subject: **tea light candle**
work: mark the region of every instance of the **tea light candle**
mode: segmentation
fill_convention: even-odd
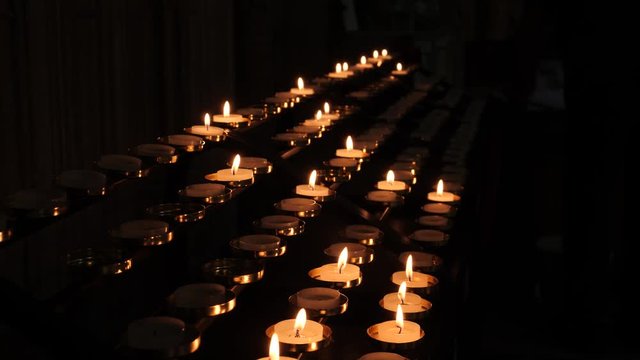
[[[396,311],[396,321],[392,320],[377,324],[369,328],[367,332],[369,336],[376,340],[387,343],[400,344],[405,344],[415,342],[421,339],[425,334],[417,323],[409,321],[405,321],[402,307],[398,304]]]
[[[442,264],[442,259],[436,255],[424,252],[416,251],[409,251],[407,252],[402,252],[399,256],[399,262],[406,266],[409,256],[413,257],[412,258],[412,265],[418,268],[425,269],[434,270]]]
[[[359,63],[355,65],[355,68],[359,70],[371,69],[374,66],[371,64],[367,63],[367,59],[365,55],[361,56],[360,61]]]
[[[339,257],[346,247],[348,255],[352,258],[356,258],[366,256],[369,250],[366,246],[356,243],[336,243],[331,245],[326,249],[325,248],[325,252],[328,256],[335,257]]]
[[[351,136],[348,136],[345,143],[346,147],[345,149],[337,149],[336,152],[336,156],[338,157],[351,158],[355,158],[360,159],[365,157],[368,155],[362,150],[353,148],[353,140]]]
[[[169,231],[169,224],[165,221],[141,219],[143,220],[135,220],[122,223],[116,230],[118,237],[129,239],[139,239],[163,235]]]
[[[307,320],[306,316],[306,312],[304,308],[299,310],[295,320],[290,319],[279,322],[274,326],[274,334],[277,334],[281,342],[287,344],[306,344],[316,342],[323,340],[323,326],[315,321]]]
[[[319,287],[312,288],[308,288],[301,290],[296,293],[296,303],[298,307],[316,310],[323,310],[334,309],[338,307],[340,303],[340,292],[334,289]]]
[[[337,63],[335,67],[335,72],[330,72],[328,75],[329,78],[340,79],[345,79],[349,77],[349,74],[343,72],[342,65],[341,63]]]
[[[356,225],[350,225],[345,228],[345,236],[350,239],[360,240],[363,239],[375,239],[381,236],[381,231],[376,227],[368,225],[354,224]]]
[[[404,281],[400,284],[398,292],[385,295],[381,303],[383,308],[390,311],[395,311],[399,305],[402,309],[403,313],[422,313],[430,309],[430,303],[417,294],[411,293],[407,293],[407,285]]]
[[[301,185],[297,185],[295,191],[296,194],[299,195],[313,197],[325,196],[329,196],[331,192],[329,188],[322,185],[316,185],[317,171],[313,170],[309,177],[309,182],[307,186],[307,184]]]
[[[333,167],[342,168],[350,168],[357,167],[359,163],[357,159],[349,158],[333,158],[328,161],[329,166]]]
[[[261,218],[260,223],[260,227],[267,229],[278,229],[297,226],[301,222],[297,217],[282,215],[271,215]]]
[[[295,133],[300,133],[308,135],[314,135],[318,134],[323,131],[323,127],[321,126],[312,126],[302,125],[298,125],[291,128],[291,131]]]
[[[217,127],[210,126],[211,124],[211,119],[209,113],[205,113],[203,121],[205,125],[194,125],[189,128],[189,132],[195,135],[206,136],[221,136],[225,134],[225,130],[221,128]],[[241,117],[241,115],[236,115]],[[228,104],[228,102],[225,103]],[[222,121],[217,121],[220,122]]]
[[[450,213],[452,209],[451,205],[446,204],[442,203],[428,203],[430,204],[425,204],[422,208],[424,212],[435,214],[448,214]]]
[[[373,56],[369,58],[366,60],[370,63],[377,64],[382,60],[380,57],[379,51],[377,50],[373,50],[372,55]]]
[[[350,76],[354,75],[354,72],[350,70],[349,69],[349,64],[347,62],[343,62],[342,65],[342,71],[343,73],[347,73]]]
[[[379,190],[398,191],[403,191],[407,189],[407,184],[402,181],[395,181],[394,171],[389,170],[386,177],[386,181],[379,181],[376,186]]]
[[[201,198],[216,196],[223,194],[227,188],[225,186],[220,184],[204,183],[199,184],[192,184],[185,187],[184,195],[188,197]]]
[[[332,282],[336,283],[341,282],[350,282],[359,279],[361,275],[358,265],[348,264],[348,249],[344,247],[338,259],[338,263],[332,263],[324,265],[322,267],[311,270],[308,274],[314,279],[327,282]]]
[[[311,199],[301,198],[288,198],[280,201],[279,206],[281,210],[294,212],[305,211],[310,211],[316,209],[317,205],[317,202]]]
[[[391,203],[397,202],[401,199],[398,194],[392,191],[382,190],[378,190],[376,191],[370,191],[367,195],[367,199],[374,202]]]
[[[427,198],[431,201],[443,203],[450,202],[459,201],[460,197],[450,192],[444,192],[444,183],[442,179],[440,179],[437,184],[436,192],[429,192]]]
[[[259,251],[272,250],[278,248],[280,245],[281,240],[278,236],[270,235],[255,234],[253,235],[246,235],[238,238],[238,242],[239,248],[244,250],[255,251]]]
[[[424,243],[430,243],[434,245],[440,245],[448,240],[447,236],[444,232],[436,230],[430,229],[420,229],[422,230],[417,230],[410,235],[410,238],[413,240]]]
[[[140,156],[157,157],[172,157],[175,153],[175,148],[171,146],[162,144],[142,144],[134,147],[134,153]]]
[[[408,71],[403,69],[403,67],[402,63],[398,62],[396,65],[396,70],[394,70],[392,71],[392,75],[401,76],[407,75],[408,73]]]
[[[174,303],[176,307],[185,308],[203,308],[221,304],[226,301],[226,289],[223,285],[208,283],[199,283],[195,284],[190,284],[182,286],[175,290],[174,294]]]
[[[124,155],[114,154],[108,155],[103,155],[97,163],[100,168],[108,170],[124,172],[131,172],[140,170],[142,165],[142,160],[136,157]]]
[[[380,55],[380,57],[384,60],[388,60],[392,59],[392,57],[389,53],[387,49],[382,49]]]
[[[410,360],[410,359],[395,353],[383,352],[372,352],[374,353],[369,353],[364,355],[357,359],[358,360]]]
[[[413,258],[411,254],[407,259],[405,271],[395,272],[392,275],[392,282],[397,285],[401,285],[403,281],[406,282],[408,288],[427,288],[431,286],[435,285],[434,280],[435,278],[429,275],[418,272],[413,272]]]
[[[325,102],[323,106],[322,118],[325,119],[336,120],[340,118],[340,115],[337,113],[332,113],[330,104],[327,102]]]
[[[244,169],[240,168],[241,158],[238,153],[234,158],[232,165],[230,169],[222,169],[215,173],[215,180],[220,181],[226,182],[239,181],[244,181],[252,179],[254,174],[252,170],[248,169]]]
[[[177,318],[162,316],[150,317],[137,320],[129,324],[127,332],[127,343],[132,348],[144,350],[159,350],[176,347],[182,343],[185,339],[185,323]]]
[[[418,218],[418,223],[421,225],[431,227],[436,227],[440,228],[448,226],[450,220],[446,217],[438,215],[425,215],[427,216],[422,216]]]
[[[327,127],[331,126],[331,119],[327,118],[323,118],[322,110],[318,110],[315,115],[315,119],[306,119],[302,124],[303,126],[322,127]]]
[[[259,360],[297,360],[297,358],[288,357],[284,356],[280,356],[280,351],[279,338],[278,334],[274,333],[271,338],[270,342],[269,351],[269,357],[265,357],[257,359]]]
[[[302,78],[300,76],[297,81],[297,88],[291,88],[290,92],[294,95],[299,95],[304,96],[313,95],[314,93],[314,89],[309,88],[305,88],[304,82]]]
[[[229,101],[225,101],[223,108],[223,113],[214,115],[213,121],[217,123],[223,123],[227,124],[234,123],[245,123],[250,120],[246,118],[239,114],[231,114],[230,104]]]
[[[175,146],[188,147],[196,147],[200,146],[205,142],[200,137],[192,135],[174,134],[175,135],[170,135],[166,137],[166,142],[171,145]]]

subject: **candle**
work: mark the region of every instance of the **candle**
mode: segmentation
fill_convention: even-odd
[[[435,214],[448,214],[450,213],[452,209],[451,205],[446,204],[442,203],[428,203],[430,204],[425,204],[422,208],[424,212]]]
[[[408,288],[415,288],[422,289],[431,287],[437,285],[437,279],[432,276],[418,272],[413,272],[413,259],[412,255],[409,255],[406,262],[406,266],[405,271],[395,272],[392,275],[392,282],[397,285],[399,285],[403,282],[406,282]]]
[[[448,226],[450,220],[446,217],[438,215],[425,215],[427,216],[422,216],[418,218],[418,222],[420,225],[432,227],[444,227]]]
[[[239,167],[243,169],[249,169],[256,173],[260,173],[266,169],[270,173],[272,164],[266,159],[259,157],[241,157]]]
[[[398,191],[402,191],[407,190],[407,184],[402,181],[395,181],[394,171],[389,170],[386,177],[386,181],[379,181],[376,187],[380,190]]]
[[[310,175],[308,184],[302,185],[297,185],[295,190],[295,194],[304,196],[315,197],[329,196],[331,194],[331,190],[329,188],[322,185],[316,185],[317,171],[313,170]]]
[[[350,239],[360,240],[365,239],[376,239],[380,237],[382,233],[377,227],[366,225],[354,224],[356,225],[348,225],[345,229],[345,236]]]
[[[347,251],[350,258],[359,258],[365,256],[370,251],[366,246],[356,243],[337,243],[329,246],[324,252],[329,256],[334,257],[339,257],[346,247]]]
[[[159,157],[172,157],[175,153],[175,148],[171,146],[162,144],[142,144],[135,147],[133,152],[138,156]]]
[[[189,132],[195,135],[206,136],[210,137],[211,136],[220,136],[225,135],[225,130],[221,128],[217,127],[210,126],[211,120],[209,113],[205,113],[203,121],[204,125],[194,125],[189,128]],[[237,115],[240,116],[242,115]]]
[[[345,168],[350,168],[357,167],[359,163],[357,159],[347,158],[334,158],[329,160],[328,164],[332,167]]]
[[[392,58],[392,57],[389,53],[387,49],[382,49],[380,55],[381,58],[385,60],[388,60]]]
[[[420,229],[422,230],[417,230],[410,235],[410,238],[413,240],[425,243],[429,243],[434,246],[439,245],[444,245],[444,243],[448,241],[448,236],[444,232],[436,230],[430,229]]]
[[[407,261],[409,256],[413,257],[412,258],[412,266],[423,269],[428,272],[431,272],[437,269],[442,263],[442,259],[436,255],[424,252],[416,251],[407,251],[409,252],[404,252],[399,255],[399,261],[406,266]]]
[[[324,265],[319,268],[314,269],[309,272],[309,276],[317,280],[328,282],[341,283],[347,283],[361,278],[360,268],[356,265],[348,264],[348,256],[349,256],[347,247],[344,247],[338,259],[338,263],[332,263]]]
[[[107,177],[102,173],[89,170],[71,170],[61,173],[58,177],[58,184],[63,187],[74,189],[89,190],[99,190],[105,188]]]
[[[304,96],[313,95],[314,93],[314,89],[309,88],[305,88],[304,82],[302,78],[300,76],[297,81],[297,88],[291,88],[290,92],[294,95],[299,95]]]
[[[187,147],[200,147],[205,143],[200,137],[192,135],[176,134],[174,135],[170,135],[166,137],[166,143],[174,146]]]
[[[213,121],[217,123],[232,124],[246,123],[250,120],[246,118],[239,114],[231,114],[231,110],[229,101],[225,101],[223,108],[223,113],[214,115]]]
[[[371,201],[375,202],[390,203],[394,203],[399,201],[402,199],[399,195],[392,191],[380,190],[375,191],[371,191],[368,193],[366,198]]]
[[[279,338],[278,334],[274,333],[271,338],[270,342],[269,351],[269,357],[264,357],[257,360],[297,360],[297,358],[288,357],[284,356],[280,356],[280,351]]]
[[[440,179],[437,184],[436,192],[429,192],[427,198],[431,201],[444,203],[458,201],[460,197],[450,192],[444,192],[444,183],[442,179]]]
[[[325,310],[334,309],[338,307],[340,303],[340,292],[334,289],[319,287],[315,287],[313,288],[307,288],[299,291],[295,294],[296,298],[296,306],[303,308],[317,310]]]
[[[328,75],[329,78],[342,79],[344,79],[349,77],[349,74],[345,72],[343,72],[342,65],[341,63],[337,63],[335,67],[335,72],[330,72]]]
[[[122,223],[116,228],[115,233],[119,238],[132,239],[141,239],[164,235],[169,232],[169,225],[167,222],[156,220],[149,220],[146,219],[142,220],[135,220]]]
[[[431,304],[420,296],[413,293],[407,293],[407,285],[404,281],[400,284],[398,292],[385,295],[381,302],[383,308],[390,311],[395,311],[399,305],[402,309],[403,313],[409,313],[413,314],[418,313],[423,313],[431,308]]]
[[[234,158],[232,165],[230,169],[222,169],[215,173],[215,181],[231,182],[252,180],[254,175],[252,170],[248,169],[244,169],[240,168],[241,157],[238,153]]]
[[[368,335],[374,339],[385,343],[404,344],[415,342],[421,339],[425,334],[417,323],[409,321],[405,321],[402,307],[398,304],[396,311],[396,320],[388,321],[371,326],[367,331]]]
[[[323,114],[321,110],[318,110],[315,115],[315,119],[307,119],[301,124],[304,126],[323,127],[327,127],[331,126],[331,119],[327,117],[323,117]]]
[[[252,235],[246,235],[236,239],[240,249],[252,251],[263,251],[277,249],[280,245],[281,239],[278,237],[273,235],[260,234],[256,234]]]
[[[299,225],[300,221],[297,217],[281,215],[272,215],[261,218],[260,222],[260,226],[266,229],[278,229],[289,228],[294,227]]]
[[[203,198],[221,195],[225,192],[226,188],[225,186],[220,184],[204,183],[198,184],[192,184],[185,187],[184,195],[188,197]]]
[[[161,316],[150,317],[137,320],[129,324],[127,332],[127,343],[132,348],[146,350],[159,350],[173,348],[177,347],[185,341],[185,323],[176,318]]]
[[[376,64],[377,64],[383,59],[380,59],[380,55],[378,51],[379,50],[373,50],[372,55],[372,57],[368,58],[368,62]]]
[[[323,119],[336,120],[340,118],[340,115],[337,113],[332,113],[331,110],[330,104],[327,102],[325,102],[323,106],[323,110],[322,117]]]
[[[307,320],[306,316],[306,312],[304,308],[299,310],[295,320],[291,319],[278,322],[274,327],[274,334],[277,334],[282,343],[291,344],[307,344],[323,340],[323,326],[315,321]]]
[[[311,199],[301,198],[288,198],[280,201],[279,203],[279,207],[281,210],[294,212],[307,211],[315,210],[318,206],[317,202]]]
[[[132,172],[140,170],[142,165],[142,160],[136,157],[124,155],[114,154],[108,155],[103,155],[97,163],[97,165],[101,168],[114,171],[127,172]]]
[[[392,73],[393,75],[400,76],[407,75],[408,73],[408,71],[407,70],[403,70],[403,66],[402,63],[398,62],[396,65],[396,70],[393,70]]]
[[[361,56],[360,61],[359,63],[355,65],[355,68],[359,70],[371,69],[374,66],[371,64],[367,63],[367,59],[365,55]]]
[[[400,355],[394,353],[386,352],[372,352],[374,353],[369,353],[364,355],[357,359],[358,360],[410,360],[410,359]]]
[[[291,129],[292,132],[296,133],[300,133],[308,135],[316,135],[322,132],[323,128],[320,126],[297,125],[292,128]]]
[[[182,308],[203,308],[218,305],[226,302],[226,289],[223,285],[208,283],[198,283],[196,284],[190,284],[179,287],[173,294],[174,298],[174,306]]]
[[[367,156],[367,154],[362,150],[353,148],[353,140],[351,136],[348,136],[346,140],[346,148],[344,149],[340,149],[336,150],[336,157],[352,158],[356,158],[361,159]]]

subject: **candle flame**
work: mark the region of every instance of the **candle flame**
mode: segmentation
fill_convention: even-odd
[[[302,78],[300,76],[297,80],[297,85],[298,89],[302,90],[303,88],[304,90],[304,82]]]
[[[379,60],[376,65],[378,66],[376,67],[380,67],[382,65],[382,61]]]
[[[224,105],[223,106],[223,116],[228,117],[230,114],[230,105],[229,101],[225,101]]]
[[[306,317],[306,312],[304,308],[301,308],[297,314],[294,324],[294,329],[296,332],[296,337],[300,337],[300,333],[303,331],[306,324],[307,316]]]
[[[237,175],[236,174],[240,166],[240,163],[241,159],[239,154],[237,154],[234,158],[233,162],[232,163],[231,170],[233,175]]]
[[[315,190],[316,181],[317,175],[317,171],[315,170],[313,170],[310,175],[309,178],[309,187],[313,190]]]
[[[315,119],[318,120],[320,120],[322,117],[322,111],[320,110],[318,110],[315,115]]]
[[[347,62],[343,62],[342,66],[342,70],[346,72],[347,71],[349,70],[349,64]]]
[[[406,281],[403,281],[399,287],[398,294],[397,294],[400,301],[400,304],[405,304],[406,295],[407,287]]]
[[[394,185],[393,184],[395,180],[395,176],[393,171],[391,170],[387,171],[386,180],[390,185]]]
[[[398,62],[396,66],[397,71],[401,71],[403,70],[403,66],[402,63]]]
[[[387,49],[382,49],[381,54],[381,55],[386,57],[388,54],[388,53]]]
[[[373,53],[373,57],[374,59],[378,59],[379,55],[379,54],[378,50],[374,50]]]
[[[326,103],[325,101],[323,109],[325,114],[329,114],[330,112],[330,105],[327,101]]]
[[[353,150],[353,141],[351,136],[348,136],[346,142],[346,149],[350,151],[351,150]]]
[[[345,247],[344,248],[340,254],[337,264],[338,269],[338,273],[341,274],[343,269],[345,268],[347,263],[348,257],[348,249],[349,248]]]
[[[410,281],[413,281],[413,262],[412,255],[409,255],[406,262],[405,274],[407,279]]]
[[[204,118],[204,124],[207,128],[208,129],[209,125],[210,127],[211,121],[210,114],[209,113],[205,113]]]
[[[439,196],[445,195],[444,194],[444,183],[442,179],[439,179],[438,183],[437,184],[436,194]]]
[[[280,359],[279,352],[279,338],[277,334],[278,333],[274,333],[271,338],[269,349],[269,360],[278,360]]]
[[[341,73],[342,71],[342,65],[339,63],[337,63],[335,67],[335,72],[337,73]]]
[[[396,314],[396,325],[399,329],[399,334],[403,332],[402,331],[404,327],[404,321],[402,308],[400,304],[398,304]]]
[[[360,60],[360,64],[362,64],[362,65],[366,64],[366,60],[367,61],[365,56],[361,56]]]

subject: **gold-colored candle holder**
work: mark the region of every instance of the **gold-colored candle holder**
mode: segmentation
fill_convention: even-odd
[[[199,348],[201,336],[200,332],[192,325],[185,324],[182,320],[173,317],[163,316],[156,316],[139,319],[134,321],[129,324],[124,337],[124,342],[130,352],[134,353],[136,357],[145,358],[165,358],[170,359],[187,355],[195,352]]]
[[[168,301],[173,314],[177,317],[185,320],[195,322],[199,319],[206,317],[214,317],[231,311],[235,308],[236,302],[236,295],[233,291],[226,289],[223,285],[212,283],[195,283],[182,286],[176,289],[169,297]]]
[[[294,236],[304,233],[305,222],[296,217],[285,215],[269,215],[253,222],[253,225],[256,231],[272,234],[278,236],[283,236],[287,237]]]
[[[313,199],[303,198],[286,198],[274,204],[274,208],[284,213],[290,214],[297,217],[302,218],[312,218],[317,216],[321,213],[322,206]]]
[[[264,275],[264,262],[255,260],[236,258],[223,258],[213,260],[208,262],[203,265],[202,270],[205,278],[210,281],[230,285],[228,286],[249,284],[256,282],[262,279]]]
[[[157,141],[162,144],[171,146],[180,149],[185,152],[198,152],[204,150],[205,141],[201,137],[193,135],[179,134],[157,137]]]
[[[358,224],[354,224],[346,227],[343,234],[346,239],[360,243],[369,246],[373,246],[381,243],[384,237],[384,233],[376,227],[370,225]]]
[[[348,297],[337,290],[329,288],[319,287],[314,287],[301,290],[289,297],[289,301],[290,305],[298,310],[304,308],[310,318],[317,318],[342,314],[347,311],[348,303]]]
[[[121,274],[131,269],[133,265],[133,259],[131,255],[120,249],[111,248],[107,249],[84,248],[72,251],[67,254],[66,264],[71,272],[75,275],[116,275]]]
[[[285,254],[287,249],[286,240],[274,235],[264,234],[253,234],[239,237],[231,240],[230,243],[231,248],[237,252],[243,254],[249,254],[253,257],[258,258],[269,258],[281,256]]]
[[[170,227],[169,223],[163,221],[148,219],[142,219],[125,222],[110,231],[110,235],[115,238],[121,239],[124,244],[130,244],[136,246],[157,246],[167,244],[173,240],[173,232]]]
[[[178,223],[184,223],[195,222],[203,219],[206,213],[206,208],[204,205],[195,203],[163,203],[146,208],[146,213],[150,216],[164,219]]]
[[[178,191],[179,196],[187,202],[197,202],[209,205],[210,204],[217,204],[226,202],[232,197],[232,190],[221,184],[211,183],[200,183],[188,185],[185,188]]]

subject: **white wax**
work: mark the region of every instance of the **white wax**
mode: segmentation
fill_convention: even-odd
[[[407,184],[402,181],[395,181],[391,182],[385,181],[379,181],[376,187],[380,190],[399,191],[403,191],[407,189]]]
[[[358,360],[409,360],[409,359],[403,356],[394,353],[384,352],[376,352],[372,353],[369,353],[364,355],[357,359]]]
[[[423,307],[424,300],[418,295],[413,293],[407,292],[405,298],[405,302],[401,306],[403,313],[419,313],[428,310]],[[382,303],[383,308],[387,310],[395,312],[397,309],[398,304],[400,304],[400,300],[397,293],[391,293],[384,296]]]
[[[430,213],[439,214],[446,214],[450,212],[451,210],[451,206],[446,204],[440,203],[428,203],[430,204],[426,204],[422,207],[423,211]]]
[[[313,288],[308,288],[301,290],[296,293],[296,299],[297,307],[301,308],[319,310],[330,309],[334,309],[338,307],[340,302],[340,292],[334,289],[319,287],[315,287]]]
[[[336,243],[329,246],[325,251],[326,254],[337,258],[341,253],[346,246],[348,253],[349,258],[360,257],[366,255],[367,251],[367,247],[363,245],[356,243]]]
[[[417,251],[407,251],[409,252],[404,252],[399,255],[399,260],[405,267],[408,256],[412,256],[413,265],[420,268],[431,267],[436,265],[437,258],[435,255],[423,252]]]
[[[223,194],[226,188],[225,186],[220,184],[204,183],[198,184],[193,184],[186,186],[185,191],[185,195],[189,197],[208,197],[215,196]]]
[[[408,288],[426,288],[435,285],[435,282],[432,281],[433,278],[429,275],[414,271],[413,274],[413,281],[410,281],[407,277],[405,271],[401,271],[392,273],[392,282],[399,286],[402,282],[406,282]]]
[[[326,119],[322,118],[320,119],[306,119],[302,124],[302,126],[315,127],[326,127],[331,126],[331,119]]]
[[[300,220],[296,217],[283,215],[272,215],[263,217],[260,221],[261,227],[269,229],[277,229],[293,227],[298,225]]]
[[[166,234],[169,228],[169,224],[165,222],[156,220],[148,220],[144,219],[142,220],[135,220],[126,222],[119,225],[118,232],[118,236],[124,238],[139,239]]]
[[[136,147],[134,152],[138,155],[143,156],[152,156],[156,157],[161,156],[171,156],[176,152],[174,147],[162,144],[141,144]]]
[[[106,184],[106,175],[99,172],[88,170],[71,170],[63,172],[59,175],[58,179],[60,186],[76,189],[98,189],[104,187]]]
[[[390,343],[400,344],[418,341],[422,336],[419,324],[409,321],[404,320],[404,328],[400,334],[399,329],[396,324],[395,320],[391,320],[376,325],[378,331],[377,335],[373,335],[374,339]]]
[[[252,179],[254,175],[252,169],[247,169],[239,168],[234,175],[232,169],[223,169],[219,170],[216,174],[216,180],[225,182],[238,181],[243,181]]]
[[[226,290],[224,286],[218,284],[206,283],[197,283],[195,284],[190,284],[182,286],[176,289],[174,293],[175,304],[177,307],[188,308],[200,308],[212,306],[224,303]]]
[[[375,238],[379,237],[380,233],[379,229],[373,226],[367,225],[362,225],[356,224],[358,225],[350,225],[345,228],[345,234],[347,238],[360,240],[363,239],[368,239]]]
[[[218,127],[201,125],[195,125],[190,128],[190,131],[192,134],[204,136],[220,136],[224,134],[225,133],[224,129]]]
[[[315,126],[297,125],[299,126],[295,126],[290,130],[295,133],[313,134],[318,133],[322,130],[322,126]]]
[[[338,263],[329,263],[311,271],[317,271],[314,278],[317,280],[329,282],[346,282],[355,280],[360,277],[360,269],[358,266],[351,264],[346,264],[342,269],[342,273],[338,272]]]
[[[424,226],[443,227],[447,226],[449,220],[446,217],[437,215],[426,215],[428,216],[423,216],[419,217],[418,222],[419,224]]]
[[[350,150],[346,149],[337,149],[336,152],[336,156],[340,157],[349,158],[362,158],[366,157],[366,153],[362,150],[358,149],[354,149]]]
[[[307,320],[304,329],[299,333],[299,337],[296,337],[295,323],[295,319],[288,319],[277,323],[274,327],[274,332],[278,335],[280,343],[291,344],[307,344],[320,341],[323,339],[323,326],[317,322],[311,320]]]
[[[333,158],[329,160],[329,165],[332,167],[341,167],[339,168],[348,167],[357,167],[358,163],[358,160],[350,158]]]
[[[450,192],[449,192],[444,191],[440,196],[437,192],[429,192],[427,196],[428,200],[438,202],[453,202],[459,200],[459,197]]]
[[[192,135],[174,134],[176,135],[169,135],[167,138],[167,143],[176,146],[196,146],[202,144],[203,140],[200,137]]]
[[[129,324],[127,332],[127,340],[129,346],[136,349],[151,350],[157,350],[173,348],[181,344],[184,340],[185,323],[179,319],[163,316],[151,317],[136,320]]]
[[[362,70],[366,69],[370,69],[373,68],[373,65],[368,63],[364,64],[358,63],[359,64],[355,64],[354,67],[356,69]]]
[[[249,121],[249,119],[248,118],[244,118],[242,115],[238,114],[230,114],[226,116],[222,114],[217,114],[213,116],[213,122],[222,123],[241,123]]]
[[[256,235],[248,235],[238,238],[239,246],[241,249],[253,251],[260,251],[276,249],[280,244],[280,238],[276,236],[270,235],[254,234]]]
[[[142,165],[142,160],[136,157],[124,155],[114,154],[108,155],[103,155],[97,163],[98,166],[104,169],[119,171],[136,171],[140,169]]]
[[[330,193],[330,188],[320,185],[316,185],[313,189],[307,184],[302,185],[297,185],[296,188],[295,193],[298,195],[313,197],[322,196],[328,196]]]
[[[311,199],[303,198],[288,198],[280,201],[279,204],[281,210],[288,211],[307,211],[312,210],[317,207],[317,202]]]
[[[399,200],[399,198],[397,194],[391,191],[381,190],[377,190],[379,191],[370,191],[367,195],[367,199],[371,201],[380,202],[395,202]]]
[[[350,75],[346,72],[342,72],[338,73],[334,72],[331,72],[327,74],[329,78],[344,79],[348,78]]]
[[[310,88],[301,88],[303,89],[295,88],[291,88],[290,93],[294,95],[300,95],[304,96],[313,95],[314,93],[314,89]]]

